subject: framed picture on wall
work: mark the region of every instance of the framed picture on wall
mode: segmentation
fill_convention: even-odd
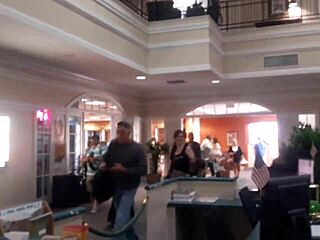
[[[288,9],[288,0],[269,0],[269,14],[272,18],[273,15],[274,17],[279,16],[285,15]]]
[[[234,139],[238,140],[237,139],[237,132],[235,131],[229,131],[231,132],[227,132],[226,137],[227,141],[227,145],[230,146],[232,145],[233,138]]]

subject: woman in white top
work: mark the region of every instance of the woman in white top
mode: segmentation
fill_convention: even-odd
[[[213,165],[215,172],[219,172],[218,171],[220,167],[219,161],[222,156],[221,146],[216,137],[214,138],[213,139],[213,143],[211,152],[210,157],[210,161]]]

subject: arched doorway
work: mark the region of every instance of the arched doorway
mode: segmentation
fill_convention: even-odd
[[[88,93],[80,96],[70,102],[67,106],[67,147],[67,164],[69,172],[75,172],[79,167],[79,163],[80,157],[85,151],[88,142],[88,138],[94,135],[98,135],[100,138],[101,144],[108,144],[115,135],[116,123],[124,118],[124,112],[120,104],[113,99],[102,94],[92,93]]]
[[[183,128],[188,132],[193,132],[196,141],[201,142],[208,135],[218,138],[224,152],[226,151],[230,145],[233,138],[237,139],[239,144],[244,151],[245,162],[251,168],[254,164],[254,156],[253,147],[259,138],[264,142],[268,150],[265,156],[265,161],[267,165],[271,165],[273,160],[278,156],[278,131],[277,116],[269,109],[260,105],[248,102],[221,102],[217,103],[207,104],[198,107],[186,113],[183,119]]]

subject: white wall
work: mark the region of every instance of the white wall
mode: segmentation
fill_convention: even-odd
[[[33,116],[32,111],[17,109],[7,109],[2,105],[0,105],[0,115],[6,115],[10,117],[10,152],[8,165],[4,168],[0,168],[0,209],[1,209],[32,201],[35,199],[35,162],[33,158],[33,131],[34,127],[32,122]]]

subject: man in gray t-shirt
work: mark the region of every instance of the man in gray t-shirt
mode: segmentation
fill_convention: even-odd
[[[127,122],[122,121],[117,124],[117,138],[110,143],[108,151],[104,156],[104,160],[106,163],[106,169],[112,172],[115,183],[115,190],[113,200],[114,206],[116,210],[116,217],[114,229],[117,230],[124,226],[130,220],[130,209],[132,205],[133,207],[135,194],[140,183],[140,177],[146,174],[146,161],[144,151],[142,145],[137,143],[130,139],[131,127]],[[125,239],[138,239],[135,234],[134,229],[130,229]]]

